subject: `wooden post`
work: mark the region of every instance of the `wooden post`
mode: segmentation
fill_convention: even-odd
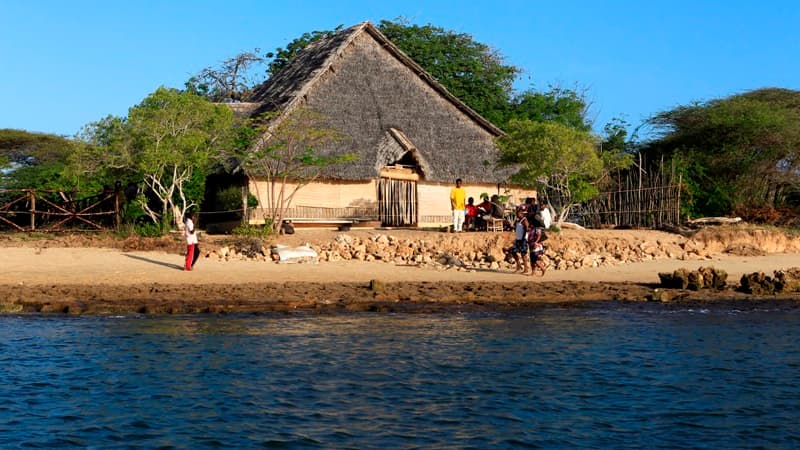
[[[116,184],[114,195],[114,214],[115,230],[119,232],[121,222],[120,209],[120,205],[119,200],[120,190],[119,183]]]
[[[676,225],[680,225],[681,224],[680,217],[680,202],[682,186],[682,173],[680,173],[679,176],[677,195],[677,212],[676,210],[677,221]]]
[[[35,223],[36,201],[36,196],[34,190],[29,190],[30,202],[30,225],[31,231],[35,231]]]
[[[242,214],[242,225],[247,226],[249,223],[248,195],[249,193],[248,186],[248,182],[244,182],[246,183],[241,187]]]

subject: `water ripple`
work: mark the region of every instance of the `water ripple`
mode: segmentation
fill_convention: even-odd
[[[317,317],[295,316],[186,317],[152,318],[141,316],[105,317],[0,316],[0,448],[129,448],[565,448],[796,448],[800,442],[800,386],[796,369],[800,368],[800,314],[780,308],[767,311],[679,310],[640,305],[613,309],[553,309],[525,315],[451,316],[356,315]]]

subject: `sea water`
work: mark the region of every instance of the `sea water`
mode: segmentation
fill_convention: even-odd
[[[553,308],[499,315],[411,315],[255,316],[117,317],[0,316],[0,448],[578,448],[800,448],[800,311],[779,306],[755,310],[670,308],[659,305],[602,306],[585,308]]]

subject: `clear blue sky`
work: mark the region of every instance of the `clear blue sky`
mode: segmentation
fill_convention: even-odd
[[[121,116],[159,86],[180,87],[190,76],[231,56],[257,47],[268,51],[284,45],[305,32],[403,16],[418,25],[430,24],[465,33],[501,52],[507,63],[525,70],[515,87],[545,89],[550,85],[587,89],[596,130],[617,115],[636,126],[653,113],[694,101],[702,101],[763,87],[800,88],[800,1],[561,1],[437,1],[433,0],[379,1],[237,1],[168,1],[0,0],[0,127],[72,135],[84,125],[110,114]]]

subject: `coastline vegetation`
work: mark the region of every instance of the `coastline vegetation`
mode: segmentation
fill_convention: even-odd
[[[682,175],[686,200],[680,203],[685,217],[738,215],[749,222],[796,226],[800,201],[800,91],[769,87],[751,90],[723,98],[702,100],[655,113],[641,124],[631,124],[617,117],[599,131],[592,121],[586,89],[550,85],[547,89],[512,89],[523,70],[508,63],[499,50],[474,40],[469,34],[432,25],[417,25],[402,18],[379,21],[377,28],[452,93],[507,133],[497,141],[501,156],[495,164],[520,167],[510,181],[534,187],[556,207],[560,219],[566,219],[572,207],[592,198],[609,182],[629,171],[658,171],[673,165]],[[323,141],[337,138],[332,130],[302,124],[286,132],[289,137],[263,148],[259,159],[244,158],[262,124],[237,122],[225,102],[247,101],[254,88],[274,74],[306,46],[341,30],[341,26],[332,30],[312,31],[271,52],[245,51],[192,76],[181,89],[161,87],[130,108],[126,117],[109,116],[89,124],[72,137],[0,128],[0,189],[27,188],[63,190],[98,190],[117,184],[136,187],[123,212],[127,229],[141,235],[161,235],[180,224],[185,213],[201,205],[206,195],[205,182],[210,174],[240,170],[254,173],[277,167],[270,175],[278,181],[290,173],[307,173],[312,181],[315,167],[327,164],[347,164],[347,159],[325,161],[314,152],[315,141],[298,151],[288,151],[286,143],[305,133]],[[269,224],[274,233],[281,222],[280,212],[291,200],[291,193],[281,193],[277,204],[268,206],[279,213]],[[244,225],[238,231],[242,235],[264,234]],[[648,130],[647,139],[640,139],[641,130]],[[640,155],[644,165],[633,164]]]

